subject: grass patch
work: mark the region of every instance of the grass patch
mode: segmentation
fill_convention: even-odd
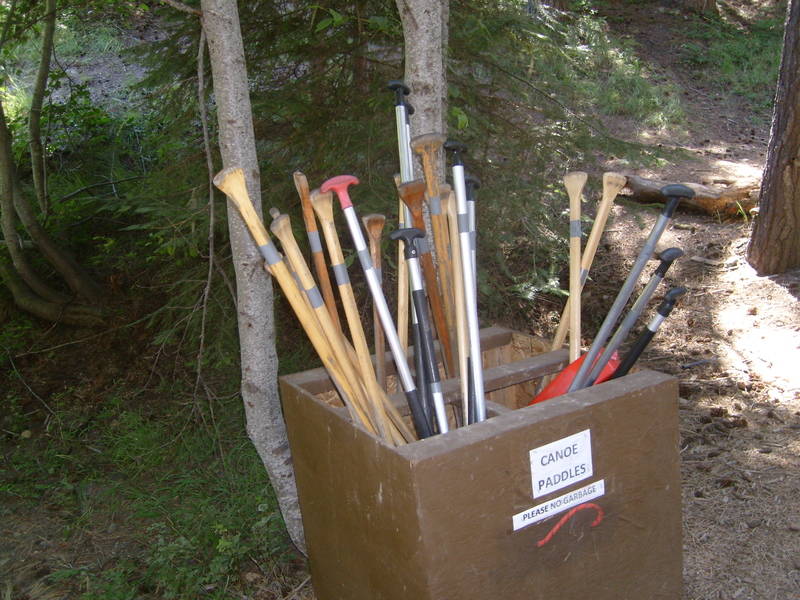
[[[59,542],[80,544],[87,537],[98,547],[110,528],[125,530],[128,552],[114,553],[105,562],[98,559],[107,548],[54,570],[48,578],[52,584],[71,585],[74,597],[89,600],[142,597],[175,598],[228,598],[251,592],[260,585],[266,585],[266,574],[281,573],[297,560],[277,508],[277,504],[260,459],[243,431],[241,399],[235,398],[212,407],[218,421],[212,419],[210,407],[195,406],[158,413],[147,409],[135,410],[120,396],[90,410],[72,401],[51,401],[58,418],[50,421],[47,428],[28,439],[21,437],[4,445],[5,460],[0,466],[0,494],[9,516],[24,507],[48,515],[42,522],[56,522],[48,533]]]
[[[683,44],[680,49],[683,61],[707,81],[712,83],[718,94],[724,97],[734,97],[745,100],[755,115],[764,115],[768,119],[771,115],[781,57],[784,19],[773,15],[767,15],[744,25],[719,17],[703,19],[696,18],[687,31],[692,40]]]

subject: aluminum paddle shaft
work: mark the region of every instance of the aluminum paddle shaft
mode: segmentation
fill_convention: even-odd
[[[475,396],[475,410],[474,419],[478,422],[486,419],[486,412],[480,340],[480,331],[478,319],[475,268],[473,261],[472,248],[467,201],[466,185],[464,169],[460,154],[467,148],[461,142],[449,141],[444,144],[445,149],[453,152],[453,181],[456,200],[461,261],[462,279],[464,293],[470,356],[472,389]]]
[[[427,377],[427,384],[430,388],[436,420],[440,433],[446,433],[449,429],[446,414],[437,359],[433,339],[433,333],[427,307],[427,303],[416,240],[425,237],[425,232],[417,228],[405,228],[394,232],[389,236],[393,240],[402,240],[404,244],[404,252],[409,271],[411,287],[421,335],[421,344],[424,355],[424,367]]]
[[[355,176],[343,175],[328,179],[319,189],[324,193],[332,190],[338,197],[346,218],[351,235],[363,269],[389,345],[396,365],[397,373],[413,416],[420,438],[431,437],[432,433],[425,418],[418,418],[421,407],[418,392],[399,341],[397,333],[377,275],[374,269],[366,242],[348,192],[348,186],[360,183]]]
[[[664,299],[656,310],[656,314],[639,337],[629,352],[621,362],[610,379],[615,379],[626,375],[641,355],[646,347],[650,342],[663,322],[667,318],[678,301],[686,294],[687,290],[685,287],[678,287],[670,290],[665,294]]]
[[[410,111],[405,96],[410,94],[410,88],[401,81],[397,80],[390,80],[387,85],[389,89],[395,92],[395,109],[396,125],[398,141],[398,150],[400,165],[401,182],[407,182],[413,180],[413,158],[410,145],[410,138],[408,124]]]
[[[669,185],[662,188],[660,193],[668,199],[629,274],[603,323],[578,372],[569,387],[568,392],[582,389],[587,386],[589,372],[602,350],[604,345],[623,310],[646,264],[650,260],[658,242],[681,199],[689,199],[694,197],[695,193],[691,188],[683,185]]]
[[[644,289],[630,310],[626,315],[612,338],[590,372],[587,382],[587,387],[594,385],[603,369],[613,354],[619,347],[638,320],[653,294],[674,261],[683,256],[683,251],[678,248],[669,248],[661,253],[659,257],[660,262]]]

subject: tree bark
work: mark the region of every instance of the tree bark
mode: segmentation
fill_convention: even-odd
[[[569,11],[569,0],[543,0],[542,3],[555,9],[565,12]]]
[[[241,387],[246,416],[248,434],[266,468],[290,536],[299,550],[305,553],[305,542],[289,445],[281,410],[277,380],[278,361],[275,342],[272,283],[264,268],[264,261],[237,211],[228,203],[228,221],[236,276],[238,320],[241,357],[242,381]],[[218,110],[219,136],[223,167],[240,166],[245,173],[249,196],[261,216],[260,174],[256,151],[245,59],[236,0],[201,0],[203,26],[208,41],[214,91]]]
[[[402,22],[405,50],[405,82],[411,90],[411,102],[415,110],[411,123],[413,136],[429,133],[446,133],[445,108],[447,100],[446,74],[444,60],[444,43],[447,37],[449,14],[448,4],[443,0],[396,0]]]
[[[17,230],[17,215],[14,200],[14,187],[15,175],[11,145],[10,134],[5,127],[5,120],[2,102],[0,100],[0,171],[2,183],[0,187],[0,211],[2,215],[2,228],[7,246],[8,253],[14,266],[14,274],[23,279],[31,293],[35,293],[44,300],[57,303],[69,302],[71,297],[56,290],[45,283],[32,268],[23,250]]]
[[[790,0],[785,27],[783,50],[770,141],[759,202],[759,213],[755,220],[747,254],[748,261],[760,275],[771,275],[800,267],[800,105],[800,77],[800,0]]]
[[[56,246],[34,214],[28,201],[23,194],[13,160],[12,139],[1,101],[0,102],[0,177],[3,181],[3,190],[8,196],[5,200],[11,199],[20,221],[37,247],[61,276],[74,293],[90,301],[99,303],[104,300],[104,293],[101,287],[87,275],[85,271],[60,249]]]
[[[43,213],[48,214],[50,204],[47,190],[43,143],[41,137],[41,118],[43,102],[49,76],[56,21],[56,0],[46,0],[41,56],[34,88],[32,94],[29,121],[30,151],[35,191],[40,208]]]
[[[101,325],[105,310],[100,307],[75,304],[47,300],[31,289],[4,257],[0,256],[0,279],[11,292],[15,303],[21,309],[47,321],[61,323],[74,326],[90,327]]]
[[[758,187],[758,183],[733,185],[724,189],[720,189],[704,185],[687,182],[680,182],[695,191],[695,197],[691,199],[685,199],[681,201],[681,206],[685,206],[714,215],[720,214],[728,216],[735,216],[743,213],[746,217],[756,205],[754,197]],[[661,188],[676,182],[670,182],[658,180],[651,180],[628,174],[626,187],[632,191],[633,195],[626,198],[643,203],[664,202],[664,198],[660,192]]]

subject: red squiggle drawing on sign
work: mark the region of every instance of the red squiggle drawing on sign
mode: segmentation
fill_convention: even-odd
[[[565,523],[575,514],[579,511],[588,508],[595,508],[598,514],[596,519],[591,523],[591,527],[594,527],[600,524],[604,515],[602,508],[596,504],[592,503],[584,503],[573,508],[563,517],[544,538],[537,543],[538,548],[546,544]]]

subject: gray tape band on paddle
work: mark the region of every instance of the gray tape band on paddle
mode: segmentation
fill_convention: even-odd
[[[423,238],[419,238],[415,241],[417,249],[420,254],[425,254],[430,252],[430,247],[428,241],[426,237],[421,237]]]
[[[430,213],[433,215],[442,215],[441,201],[441,197],[438,195],[429,199],[430,209]]]
[[[469,233],[470,229],[469,224],[469,218],[467,214],[463,214],[459,213],[457,216],[458,229],[459,233]]]
[[[578,220],[570,220],[570,237],[581,237],[582,233],[581,228],[581,222],[578,218]]]
[[[357,252],[363,269],[366,271],[374,268],[373,267],[370,254],[368,249],[365,248]]]
[[[344,285],[350,282],[348,272],[345,263],[339,263],[331,267],[338,285]]]
[[[429,387],[433,395],[434,394],[442,394],[442,387],[440,382],[430,382]]]
[[[309,244],[312,252],[315,253],[322,252],[322,247],[319,232],[317,231],[309,231],[308,234]]]
[[[588,280],[589,269],[581,269],[580,276],[581,282],[581,286],[585,285],[587,278]]]
[[[382,283],[382,268],[374,267],[374,270],[375,272],[379,283]]]
[[[274,265],[282,261],[282,258],[276,247],[273,243],[270,242],[266,244],[259,247],[260,252],[266,261],[270,266]]]
[[[305,290],[307,296],[311,305],[314,309],[318,308],[324,305],[324,302],[318,287],[315,285],[310,288]]]

